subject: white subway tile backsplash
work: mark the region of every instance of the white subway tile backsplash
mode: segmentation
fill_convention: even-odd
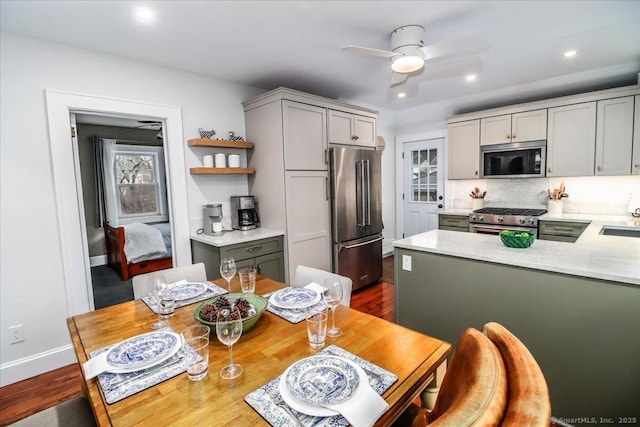
[[[563,182],[570,197],[564,198],[563,211],[567,213],[581,213],[627,215],[627,207],[632,196],[640,197],[640,176],[616,176],[614,177],[576,177],[554,178],[505,179],[452,180],[448,182],[449,191],[452,196],[449,200],[452,208],[457,209],[471,209],[472,200],[468,193],[475,187],[488,192],[484,201],[484,207],[547,208],[547,190],[553,191]]]

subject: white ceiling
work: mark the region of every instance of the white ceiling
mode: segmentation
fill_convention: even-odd
[[[2,30],[109,53],[169,67],[190,71],[269,90],[283,86],[323,96],[358,102],[369,106],[402,112],[446,104],[449,112],[453,113],[587,90],[635,84],[640,66],[640,1],[286,1],[13,1],[1,0],[0,25]],[[425,45],[471,34],[486,33],[492,42],[488,52],[430,64],[420,75],[413,76],[401,89],[389,90],[390,66],[388,60],[347,54],[339,48],[349,44],[382,49],[390,49],[390,31],[407,23],[425,26]],[[141,24],[133,18],[132,8],[139,5],[149,6],[156,14],[155,23]],[[561,56],[566,49],[578,49],[578,55],[570,60]],[[474,84],[465,82],[463,76],[474,72],[479,76]],[[408,92],[406,99],[398,99],[394,91],[401,90]]]

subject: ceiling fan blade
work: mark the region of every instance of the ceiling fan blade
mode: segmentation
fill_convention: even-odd
[[[386,58],[390,58],[396,55],[394,52],[376,49],[357,46],[349,45],[341,48],[344,51],[348,53]]]
[[[404,73],[400,73],[392,72],[391,80],[390,82],[390,86],[394,86],[403,83],[407,80],[408,76],[408,74]]]
[[[442,58],[462,55],[481,52],[489,50],[490,46],[490,42],[489,37],[485,34],[479,34],[464,37],[457,39],[438,43],[422,47],[419,49],[423,52],[425,61]]]

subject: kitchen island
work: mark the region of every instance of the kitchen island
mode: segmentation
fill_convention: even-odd
[[[640,417],[637,402],[640,388],[640,239],[629,237],[605,236],[598,234],[603,225],[640,226],[631,218],[594,218],[576,243],[537,241],[528,249],[506,248],[497,236],[441,230],[435,230],[394,242],[397,324],[455,343],[466,327],[481,328],[484,323],[491,321],[502,323],[525,343],[541,366],[549,385],[554,415],[570,420],[579,426],[578,417],[612,418],[617,423],[618,417]]]

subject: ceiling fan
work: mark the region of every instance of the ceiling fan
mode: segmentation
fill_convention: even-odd
[[[427,62],[445,58],[480,52],[488,50],[490,45],[488,37],[484,34],[474,35],[437,43],[425,46],[423,40],[425,28],[420,25],[406,25],[391,31],[391,51],[350,45],[342,47],[342,50],[349,53],[372,56],[388,59],[391,61],[392,76],[391,81],[391,86],[405,82],[410,74],[422,69]]]

